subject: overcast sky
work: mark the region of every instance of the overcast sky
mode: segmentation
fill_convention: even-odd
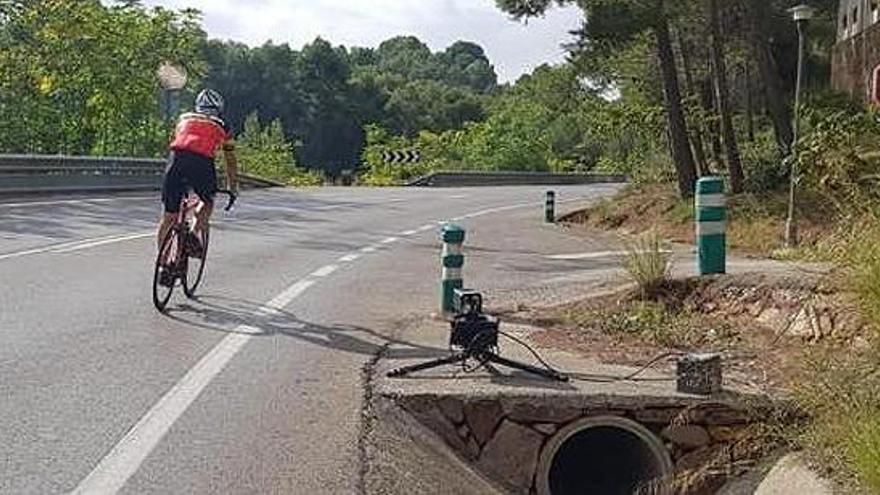
[[[545,63],[556,63],[564,60],[565,54],[560,45],[570,39],[567,32],[579,26],[579,12],[576,8],[554,9],[544,18],[530,20],[527,25],[514,21],[496,8],[494,0],[146,0],[146,4],[172,8],[193,7],[204,12],[204,25],[211,37],[236,40],[252,45],[259,45],[270,39],[277,43],[287,42],[296,49],[320,36],[335,44],[350,46],[375,46],[391,36],[407,34],[418,36],[435,51],[443,49],[458,39],[476,42],[484,47],[502,82],[511,81]]]

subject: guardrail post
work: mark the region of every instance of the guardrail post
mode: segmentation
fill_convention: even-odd
[[[698,180],[696,188],[695,205],[696,215],[696,232],[698,247],[698,263],[700,275],[719,274],[726,273],[726,203],[723,179],[718,177],[705,177]]]
[[[447,315],[455,313],[455,290],[463,288],[462,268],[464,264],[463,245],[465,238],[465,229],[453,224],[445,224],[442,230],[443,249],[442,254],[442,272],[441,289],[440,312]]]
[[[555,214],[555,191],[548,191],[546,194],[545,215],[545,219],[546,223],[555,223],[556,219]]]

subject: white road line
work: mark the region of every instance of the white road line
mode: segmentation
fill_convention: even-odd
[[[360,252],[367,254],[376,252],[378,250],[377,247],[373,246],[367,246],[365,247],[360,249]]]
[[[232,333],[226,336],[209,352],[140,419],[77,487],[72,493],[76,495],[111,494],[118,492],[136,471],[176,421],[190,406],[210,382],[214,379],[253,336],[244,328],[241,333]]]
[[[339,258],[338,261],[342,263],[349,263],[355,261],[361,257],[361,255],[356,253],[352,253],[346,255]]]
[[[48,252],[54,249],[60,248],[77,244],[82,241],[73,241],[75,242],[70,242],[53,245],[48,247],[38,248],[4,254],[0,255],[0,260],[10,259],[24,256],[43,253]]]
[[[154,196],[124,196],[117,198],[100,198],[92,199],[66,200],[30,202],[10,203],[0,203],[0,208],[10,208],[31,207],[42,206],[65,205],[85,204],[94,203],[121,202],[133,200],[143,200],[157,198]]]
[[[181,415],[185,412],[207,386],[252,338],[263,333],[258,327],[240,325],[218,343],[139,420],[76,488],[72,493],[76,495],[97,494],[110,494],[118,492],[138,469]],[[292,285],[258,310],[256,314],[276,314],[316,283],[311,280],[303,279]]]
[[[328,276],[335,272],[339,267],[336,265],[328,265],[313,272],[310,276],[316,278],[323,278]]]
[[[412,229],[414,230],[409,230],[401,232],[400,235],[404,237],[406,237],[414,235],[420,232],[416,229]]]
[[[4,254],[0,254],[0,260],[4,260],[37,254],[47,253],[66,252],[69,250],[77,250],[80,245],[89,244],[99,245],[114,242],[120,242],[128,239],[129,236],[124,236],[114,235],[95,238],[72,241],[36,248]],[[141,237],[144,234],[136,234]]]
[[[389,237],[380,241],[380,244],[385,245],[394,243],[400,240],[399,239],[398,237]]]
[[[294,300],[315,284],[315,282],[307,279],[303,279],[294,284],[274,298],[260,309],[262,311],[275,312],[284,308]]]
[[[155,236],[155,233],[150,232],[148,233],[144,233],[122,236],[101,240],[80,244],[69,247],[59,249],[58,247],[49,251],[54,254],[68,253],[105,245]]]
[[[436,224],[426,224],[416,230],[419,232],[423,232],[427,231],[432,230],[436,227]]]

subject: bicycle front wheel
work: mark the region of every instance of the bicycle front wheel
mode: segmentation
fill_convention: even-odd
[[[185,263],[186,269],[183,278],[183,288],[185,295],[189,298],[194,298],[197,290],[203,278],[209,246],[209,228],[205,226],[198,238],[201,248],[200,257],[193,257],[190,252],[186,252],[186,258]]]
[[[177,259],[180,251],[179,246],[179,234],[178,229],[172,228],[166,235],[163,241],[155,262],[152,288],[153,302],[157,310],[164,312],[173,292],[174,286],[178,277],[176,271]]]

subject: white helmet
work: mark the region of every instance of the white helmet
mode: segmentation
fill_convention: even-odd
[[[224,100],[221,94],[211,89],[205,89],[198,94],[195,103],[195,112],[215,116],[219,116],[223,113],[224,107]]]

